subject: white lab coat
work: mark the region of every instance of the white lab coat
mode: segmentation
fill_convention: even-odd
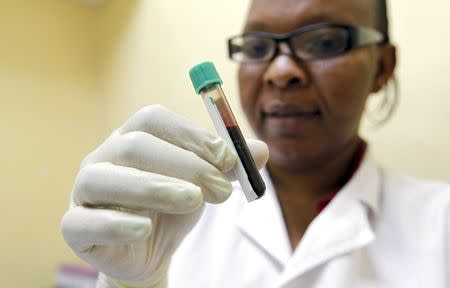
[[[207,205],[199,223],[187,237],[173,257],[169,277],[169,288],[239,288],[243,287],[268,288],[318,287],[322,288],[381,287],[419,287],[450,288],[450,186],[442,183],[420,181],[393,173],[379,167],[367,154],[352,178],[322,212],[311,223],[295,251],[291,250],[280,208],[267,172],[263,172],[267,188],[266,195],[261,199],[248,204],[237,186],[230,199],[221,205]]]

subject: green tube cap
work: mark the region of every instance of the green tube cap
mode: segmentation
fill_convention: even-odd
[[[192,83],[197,94],[199,94],[202,89],[212,84],[221,84],[223,83],[213,63],[211,62],[204,62],[197,65],[190,69],[189,73]]]

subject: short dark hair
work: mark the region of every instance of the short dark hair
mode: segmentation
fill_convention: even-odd
[[[378,24],[377,22],[378,28],[385,36],[385,43],[389,43],[390,42],[389,31],[389,26],[388,11],[386,0],[376,0],[377,2]]]

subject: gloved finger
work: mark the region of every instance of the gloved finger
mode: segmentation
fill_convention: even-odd
[[[143,131],[181,148],[192,152],[204,160],[210,163],[223,172],[230,170],[236,163],[236,155],[233,150],[223,139],[177,114],[172,112],[160,105],[151,105],[143,108],[137,112],[118,130],[120,134],[124,134],[135,131]]]
[[[83,252],[97,245],[109,245],[128,244],[148,238],[151,232],[152,227],[150,218],[134,215],[124,212],[112,210],[96,209],[78,206],[70,208],[64,216],[61,223],[61,230],[64,238],[69,245],[77,252]]]
[[[268,160],[269,153],[267,145],[263,142],[259,140],[253,139],[246,139],[246,142],[252,156],[254,160],[256,166],[258,170],[262,169],[267,162]],[[231,171],[227,171],[226,174],[227,178],[231,181],[237,181],[237,175]]]
[[[262,141],[254,139],[246,139],[247,144],[254,160],[257,168],[260,170],[261,169],[265,166],[268,160],[269,156],[269,150],[267,144]]]
[[[232,185],[222,172],[208,162],[199,157],[194,153],[181,148],[152,135],[144,132],[132,132],[114,137],[111,137],[96,150],[90,161],[95,163],[104,162],[110,162],[116,165],[134,168],[144,171],[181,179],[192,183],[200,187],[205,201],[212,203],[220,203],[226,200],[230,196],[232,189]]]
[[[196,186],[189,182],[178,179],[123,166],[117,166],[110,163],[96,163],[82,168],[77,176],[73,191],[73,199],[76,204],[92,207],[100,206],[123,207],[136,210],[143,209],[152,210],[165,213],[188,213],[200,207],[203,203],[203,199],[200,187]]]

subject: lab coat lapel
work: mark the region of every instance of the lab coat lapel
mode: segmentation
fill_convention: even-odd
[[[381,179],[378,169],[367,154],[362,163],[360,168],[349,182],[337,195],[330,203],[314,220],[309,226],[290,261],[286,265],[286,269],[283,274],[277,287],[281,287],[311,270],[339,256],[361,248],[367,245],[373,241],[375,237],[373,229],[373,223],[374,219],[378,213],[378,204],[381,185]]]
[[[279,204],[272,184],[268,175],[267,170],[263,170],[262,173],[266,186],[266,192],[264,197],[250,203],[246,204],[237,221],[237,226],[241,233],[259,249],[275,262],[281,269],[290,257],[291,253],[290,244]]]

